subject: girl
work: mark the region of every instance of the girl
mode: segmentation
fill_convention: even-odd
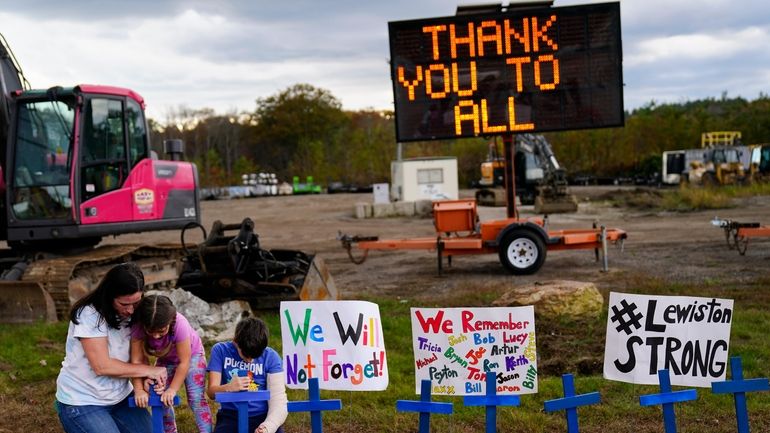
[[[155,390],[161,395],[161,401],[165,404],[164,417],[164,433],[177,433],[173,404],[174,397],[183,383],[186,389],[188,404],[193,411],[197,427],[200,433],[210,433],[212,428],[212,419],[210,409],[205,397],[205,380],[206,362],[204,349],[200,337],[182,314],[178,313],[168,297],[160,295],[151,295],[143,298],[137,307],[133,317],[131,348],[131,363],[147,364],[150,356],[156,358],[156,365],[163,366],[168,370],[169,383],[167,387],[155,385]],[[148,390],[143,384],[141,378],[133,379],[135,391],[135,399],[138,407],[146,407],[149,399]]]

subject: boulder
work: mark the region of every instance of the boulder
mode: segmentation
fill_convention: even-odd
[[[415,215],[422,217],[427,217],[431,216],[432,212],[432,200],[419,200],[415,202]]]
[[[537,282],[533,284],[516,288],[504,294],[491,305],[500,307],[507,306],[517,306],[534,305],[537,316],[544,317],[569,316],[598,317],[602,314],[604,300],[601,294],[593,283],[567,280],[556,280],[545,282]]]
[[[190,324],[198,333],[203,341],[222,341],[232,339],[235,325],[243,317],[251,315],[252,311],[248,303],[244,301],[230,301],[220,304],[210,304],[183,289],[174,289],[169,291],[152,291],[147,293],[168,296],[179,312],[187,318]]]
[[[356,219],[363,219],[372,217],[372,206],[370,203],[360,202],[355,204],[355,211],[354,211]]]
[[[373,218],[383,218],[390,217],[394,216],[394,207],[392,203],[375,203],[372,207],[372,214]]]
[[[408,216],[410,217],[415,215],[415,202],[398,202],[394,203],[395,214],[399,216]]]

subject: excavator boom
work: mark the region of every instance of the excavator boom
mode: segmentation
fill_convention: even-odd
[[[554,154],[550,145],[544,136],[536,134],[517,134],[515,138],[515,147],[516,193],[522,204],[534,204],[536,213],[550,214],[555,213],[567,213],[576,212],[578,208],[577,200],[574,196],[569,194],[565,171],[560,165]],[[482,164],[482,178],[478,183],[481,188],[476,193],[476,198],[479,205],[494,206],[504,206],[506,202],[506,194],[503,188],[505,164],[501,158],[497,157],[496,144],[494,144],[495,152],[490,152],[490,156],[487,161]]]

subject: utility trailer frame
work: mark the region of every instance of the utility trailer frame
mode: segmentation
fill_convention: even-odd
[[[547,219],[533,218],[524,219],[512,218],[479,222],[476,201],[471,199],[439,201],[433,203],[433,212],[436,237],[427,237],[403,239],[380,239],[373,237],[350,236],[340,234],[339,239],[354,263],[362,263],[369,250],[419,250],[436,251],[438,271],[441,275],[443,258],[447,258],[449,265],[453,256],[488,254],[498,253],[502,266],[515,275],[524,275],[536,273],[544,263],[547,251],[588,249],[595,250],[598,259],[600,252],[603,259],[603,269],[607,271],[607,246],[609,242],[622,245],[627,237],[626,232],[620,229],[608,229],[602,226],[588,229],[547,230]],[[353,245],[365,253],[361,259],[354,258],[352,251]]]
[[[766,237],[770,237],[770,226],[764,226],[757,222],[745,223],[732,220],[715,218],[712,222],[712,225],[723,229],[728,247],[728,248],[737,250],[740,255],[745,255],[751,238]]]

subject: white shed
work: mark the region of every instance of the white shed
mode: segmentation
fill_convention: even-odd
[[[446,199],[457,200],[459,195],[457,157],[423,157],[391,161],[391,200],[398,201],[438,200]]]

